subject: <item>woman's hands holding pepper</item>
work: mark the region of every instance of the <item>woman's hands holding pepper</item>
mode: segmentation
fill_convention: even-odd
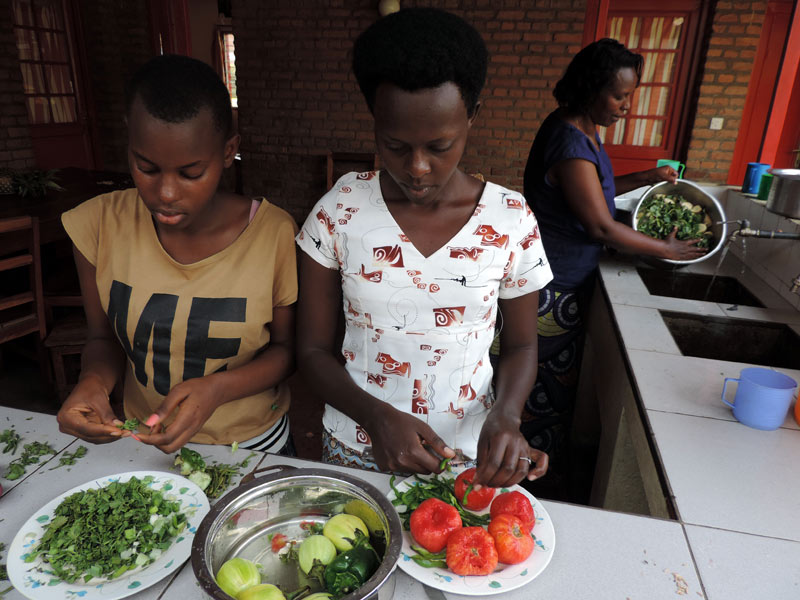
[[[366,426],[372,441],[372,450],[374,459],[381,471],[408,472],[427,474],[441,472],[440,465],[442,458],[453,458],[455,453],[431,427],[415,416],[404,413],[385,403],[380,403],[384,405],[374,411],[378,414]]]
[[[543,476],[548,468],[549,458],[547,454],[530,446],[520,431],[520,418],[493,409],[484,424],[478,442],[478,464],[475,478],[476,486],[485,485],[493,487],[507,487],[518,483],[525,478],[533,480]],[[522,458],[529,458],[530,462]]]

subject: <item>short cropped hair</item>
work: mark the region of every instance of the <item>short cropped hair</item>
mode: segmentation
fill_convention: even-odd
[[[582,112],[590,106],[600,92],[612,85],[619,70],[625,68],[632,68],[637,76],[637,87],[641,79],[643,56],[629,50],[622,44],[610,38],[604,38],[588,45],[575,55],[562,77],[555,86],[553,93],[560,107],[573,111]]]
[[[381,83],[390,83],[406,91],[434,88],[452,81],[459,89],[469,116],[474,114],[486,78],[488,59],[488,52],[481,36],[472,26],[458,16],[434,8],[407,8],[381,18],[359,35],[353,49],[353,71],[370,110],[373,111],[376,91]]]
[[[216,72],[208,64],[196,59],[179,55],[162,55],[151,59],[136,71],[129,82],[126,91],[126,113],[129,114],[135,99],[139,97],[148,113],[159,120],[170,123],[182,123],[195,117],[205,107],[211,111],[215,127],[227,137],[233,133],[233,122],[230,96],[226,87]]]

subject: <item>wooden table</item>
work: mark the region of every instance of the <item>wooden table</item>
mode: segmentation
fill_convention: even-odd
[[[66,240],[67,236],[59,219],[63,213],[77,206],[84,201],[98,195],[115,190],[133,187],[133,182],[129,174],[103,171],[89,171],[77,168],[65,168],[58,171],[57,182],[65,190],[61,191],[51,190],[42,198],[23,197],[14,194],[8,195],[0,195],[0,219],[28,215],[39,218],[40,242],[43,245]],[[25,248],[24,236],[17,237],[10,235],[0,240],[0,256]]]

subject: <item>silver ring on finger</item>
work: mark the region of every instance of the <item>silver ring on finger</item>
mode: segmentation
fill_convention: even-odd
[[[532,460],[530,457],[526,456],[520,456],[519,459],[521,461],[523,460],[528,462],[529,466],[532,465]]]

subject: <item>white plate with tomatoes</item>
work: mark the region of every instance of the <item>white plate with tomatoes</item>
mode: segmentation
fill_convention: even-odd
[[[555,546],[555,532],[552,521],[546,510],[536,498],[519,485],[515,485],[508,488],[498,488],[495,492],[492,502],[503,493],[514,491],[519,492],[529,501],[534,513],[535,524],[530,532],[533,543],[533,550],[527,558],[516,564],[505,564],[500,562],[490,575],[458,575],[445,566],[425,567],[411,559],[417,553],[411,546],[420,546],[409,531],[404,530],[401,555],[398,564],[402,570],[422,583],[441,590],[456,594],[481,596],[503,593],[520,587],[530,582],[543,572],[551,561]],[[418,484],[417,476],[412,476],[394,485],[400,494]],[[490,513],[490,506],[481,510],[470,511],[477,515],[486,515]],[[395,500],[395,494],[392,489],[388,495],[390,500]],[[400,513],[406,508],[402,505],[396,507]],[[439,478],[445,477],[450,478],[451,474],[443,473]],[[426,481],[433,476],[419,476]]]

